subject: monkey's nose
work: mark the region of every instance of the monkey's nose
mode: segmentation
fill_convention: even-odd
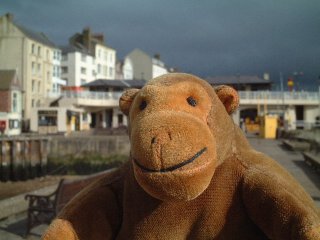
[[[172,140],[171,133],[167,132],[162,132],[156,135],[157,136],[152,137],[151,142],[151,144],[162,144],[171,140]]]
[[[157,143],[156,142],[156,137],[153,137],[151,140],[151,144]]]

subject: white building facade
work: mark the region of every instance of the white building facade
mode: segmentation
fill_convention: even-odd
[[[95,47],[95,58],[94,60],[96,68],[96,79],[115,79],[116,56],[116,51],[113,49],[108,47],[101,44],[96,44]]]
[[[63,86],[66,86],[66,80],[62,79],[61,76],[61,67],[62,53],[61,49],[54,49],[53,54],[53,63],[52,80],[52,84],[51,91],[48,97],[49,98],[55,98],[61,95],[61,90]]]
[[[116,50],[105,45],[104,40],[104,36],[100,34],[96,35],[91,33],[91,29],[87,28],[80,34],[78,33],[72,36],[69,41],[69,46],[63,47],[62,65],[62,78],[66,80],[68,86],[80,86],[96,79],[115,79],[116,73]]]
[[[152,58],[152,77],[154,78],[162,75],[168,73],[168,71],[166,67],[165,66],[164,62],[163,62],[158,58]]]
[[[63,52],[61,67],[61,78],[65,80],[68,86],[80,86],[89,82],[96,78],[97,72],[94,60],[94,57],[86,53],[80,51],[80,50],[75,49],[71,51],[70,50]]]
[[[160,60],[160,56],[158,54],[153,57],[149,56],[148,54],[143,51],[139,49],[135,49],[129,53],[125,58],[124,60],[123,71],[124,79],[133,79],[150,80],[161,75],[168,73],[168,71],[163,61]]]

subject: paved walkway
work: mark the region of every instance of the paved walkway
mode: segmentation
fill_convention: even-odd
[[[312,168],[304,162],[303,155],[299,152],[291,151],[285,148],[279,140],[272,140],[262,139],[252,136],[248,136],[248,140],[255,149],[268,155],[274,159],[293,175],[295,179],[299,182],[315,201],[316,205],[320,208],[320,172],[317,172]]]
[[[290,151],[282,147],[281,141],[275,140],[269,140],[257,138],[256,136],[248,136],[249,141],[253,147],[259,151],[264,153],[270,156],[278,162],[292,174],[302,185],[305,189],[311,196],[314,200],[316,204],[320,209],[320,173],[315,171],[309,166],[304,162],[303,157],[300,153]],[[22,214],[22,215],[0,222],[0,240],[20,240],[24,239],[33,240],[39,240],[41,235],[47,226],[45,225],[40,226],[33,229],[31,233],[27,238],[23,238],[25,230],[26,222],[26,214]]]

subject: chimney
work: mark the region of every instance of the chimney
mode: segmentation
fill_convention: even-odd
[[[98,34],[94,34],[93,37],[94,38],[101,43],[104,44],[105,42],[104,34],[100,33],[96,33]]]
[[[155,55],[154,53],[154,58],[158,60],[160,60],[160,55],[161,54],[157,53]]]
[[[87,27],[83,29],[82,36],[83,45],[90,51],[91,51],[91,31],[89,27]]]

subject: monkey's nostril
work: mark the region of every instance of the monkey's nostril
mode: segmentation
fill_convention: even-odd
[[[152,144],[156,143],[156,138],[154,136],[151,141]]]

